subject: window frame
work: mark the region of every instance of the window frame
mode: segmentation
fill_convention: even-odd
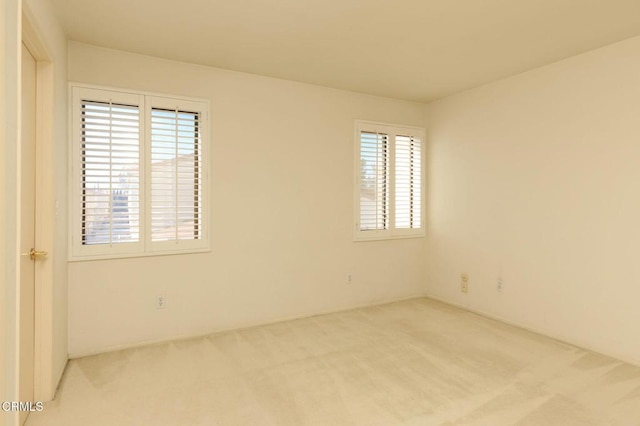
[[[426,236],[425,226],[425,129],[420,127],[400,125],[362,120],[355,120],[354,143],[354,230],[353,241],[369,241],[411,238],[419,238]],[[389,213],[389,224],[388,229],[360,230],[361,202],[360,198],[361,180],[361,132],[379,133],[388,135],[389,177],[389,190],[388,195]],[[419,228],[396,228],[396,139],[397,135],[410,137],[419,139],[420,143],[420,224]]]
[[[211,231],[210,186],[210,103],[209,99],[178,96],[166,94],[76,83],[69,83],[69,112],[70,140],[68,176],[69,194],[69,261],[79,261],[209,252]],[[82,243],[82,120],[80,112],[83,100],[137,104],[139,109],[139,225],[139,240],[135,242],[87,245]],[[201,238],[188,240],[151,241],[151,112],[153,108],[164,108],[168,106],[198,113],[200,139],[199,148],[201,153],[200,200],[201,214],[199,218],[201,225]]]

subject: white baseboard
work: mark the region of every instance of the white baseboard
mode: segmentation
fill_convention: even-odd
[[[582,341],[568,336],[562,335],[546,328],[538,327],[512,320],[497,315],[473,308],[451,301],[427,293],[424,297],[437,301],[495,320],[532,332],[546,336],[564,343],[604,355],[640,367],[640,359],[636,359],[625,354],[616,353],[605,348],[596,347],[587,342]]]
[[[274,324],[280,322],[311,317],[381,305],[419,298],[427,298],[456,307],[463,310],[470,312],[557,340],[577,347],[599,353],[640,367],[640,359],[638,359],[603,348],[596,347],[587,342],[557,333],[548,329],[519,322],[461,304],[428,293],[426,294],[415,294],[398,298],[376,300],[371,302],[349,306],[345,306],[332,309],[317,311],[309,314],[281,317],[266,321],[249,322],[233,326],[215,329],[204,332],[185,335],[179,335],[161,339],[144,341],[130,344],[117,345],[93,351],[70,353],[68,358],[73,359],[121,350],[196,338],[218,333],[240,330],[263,325]]]
[[[376,300],[366,303],[340,307],[324,310],[316,311],[312,313],[306,314],[283,317],[262,321],[249,322],[227,327],[214,329],[198,333],[173,336],[161,339],[144,341],[128,344],[116,345],[92,351],[69,353],[69,359],[73,359],[121,350],[141,347],[175,341],[185,340],[207,336],[213,334],[231,331],[241,330],[258,326],[273,324],[285,321],[300,319],[363,308],[381,305],[419,298],[424,298],[425,294],[422,293],[398,298]]]

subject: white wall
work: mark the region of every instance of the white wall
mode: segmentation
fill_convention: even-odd
[[[634,38],[432,103],[427,107],[429,150],[429,213],[430,225],[426,269],[429,295],[480,311],[640,364],[640,308],[640,223],[640,38]],[[471,277],[469,295],[460,293],[460,274],[465,272]],[[504,292],[496,292],[497,277],[504,278]]]
[[[363,119],[421,126],[424,121],[424,105],[357,94],[299,83],[152,58],[75,43],[69,43],[69,79],[73,81],[211,99],[212,115],[212,253],[69,263],[69,349],[71,356],[102,351],[112,348],[196,334],[411,296],[423,293],[423,243],[420,239],[353,243],[354,119]],[[156,310],[154,304],[157,293],[167,296],[167,309]],[[346,284],[347,273],[353,273],[353,284]]]
[[[17,303],[18,299],[17,288],[18,277],[17,266],[17,232],[16,228],[17,210],[16,206],[18,193],[16,184],[18,173],[17,166],[17,158],[19,118],[17,113],[19,98],[18,82],[19,70],[18,63],[20,36],[19,18],[21,11],[21,2],[17,0],[0,0],[0,156],[0,369],[0,401],[13,400],[17,399]],[[0,410],[0,425],[14,425],[18,418],[17,413],[5,413]]]

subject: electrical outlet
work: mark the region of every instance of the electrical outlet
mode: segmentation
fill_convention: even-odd
[[[156,298],[156,309],[162,309],[166,308],[166,297],[163,295],[158,295]]]
[[[347,275],[347,283],[350,284],[352,283],[352,274],[350,273],[348,274]]]
[[[500,278],[498,278],[496,286],[496,290],[499,292],[501,292],[503,291],[504,283],[502,279]]]
[[[461,292],[466,293],[468,293],[468,275],[465,273],[464,272],[461,276]]]
[[[462,274],[460,277],[460,291],[464,293],[468,293],[469,291],[469,276],[466,274]]]

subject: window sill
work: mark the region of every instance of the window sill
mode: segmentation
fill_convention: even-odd
[[[399,235],[385,235],[367,236],[357,235],[353,238],[353,242],[364,242],[373,241],[392,240],[409,239],[424,238],[426,235],[425,231],[420,233]]]
[[[172,250],[158,252],[138,253],[126,253],[108,254],[86,255],[76,256],[70,255],[68,259],[70,263],[90,261],[113,260],[121,259],[138,258],[181,255],[210,253],[211,249],[207,246],[206,248],[196,249]]]

